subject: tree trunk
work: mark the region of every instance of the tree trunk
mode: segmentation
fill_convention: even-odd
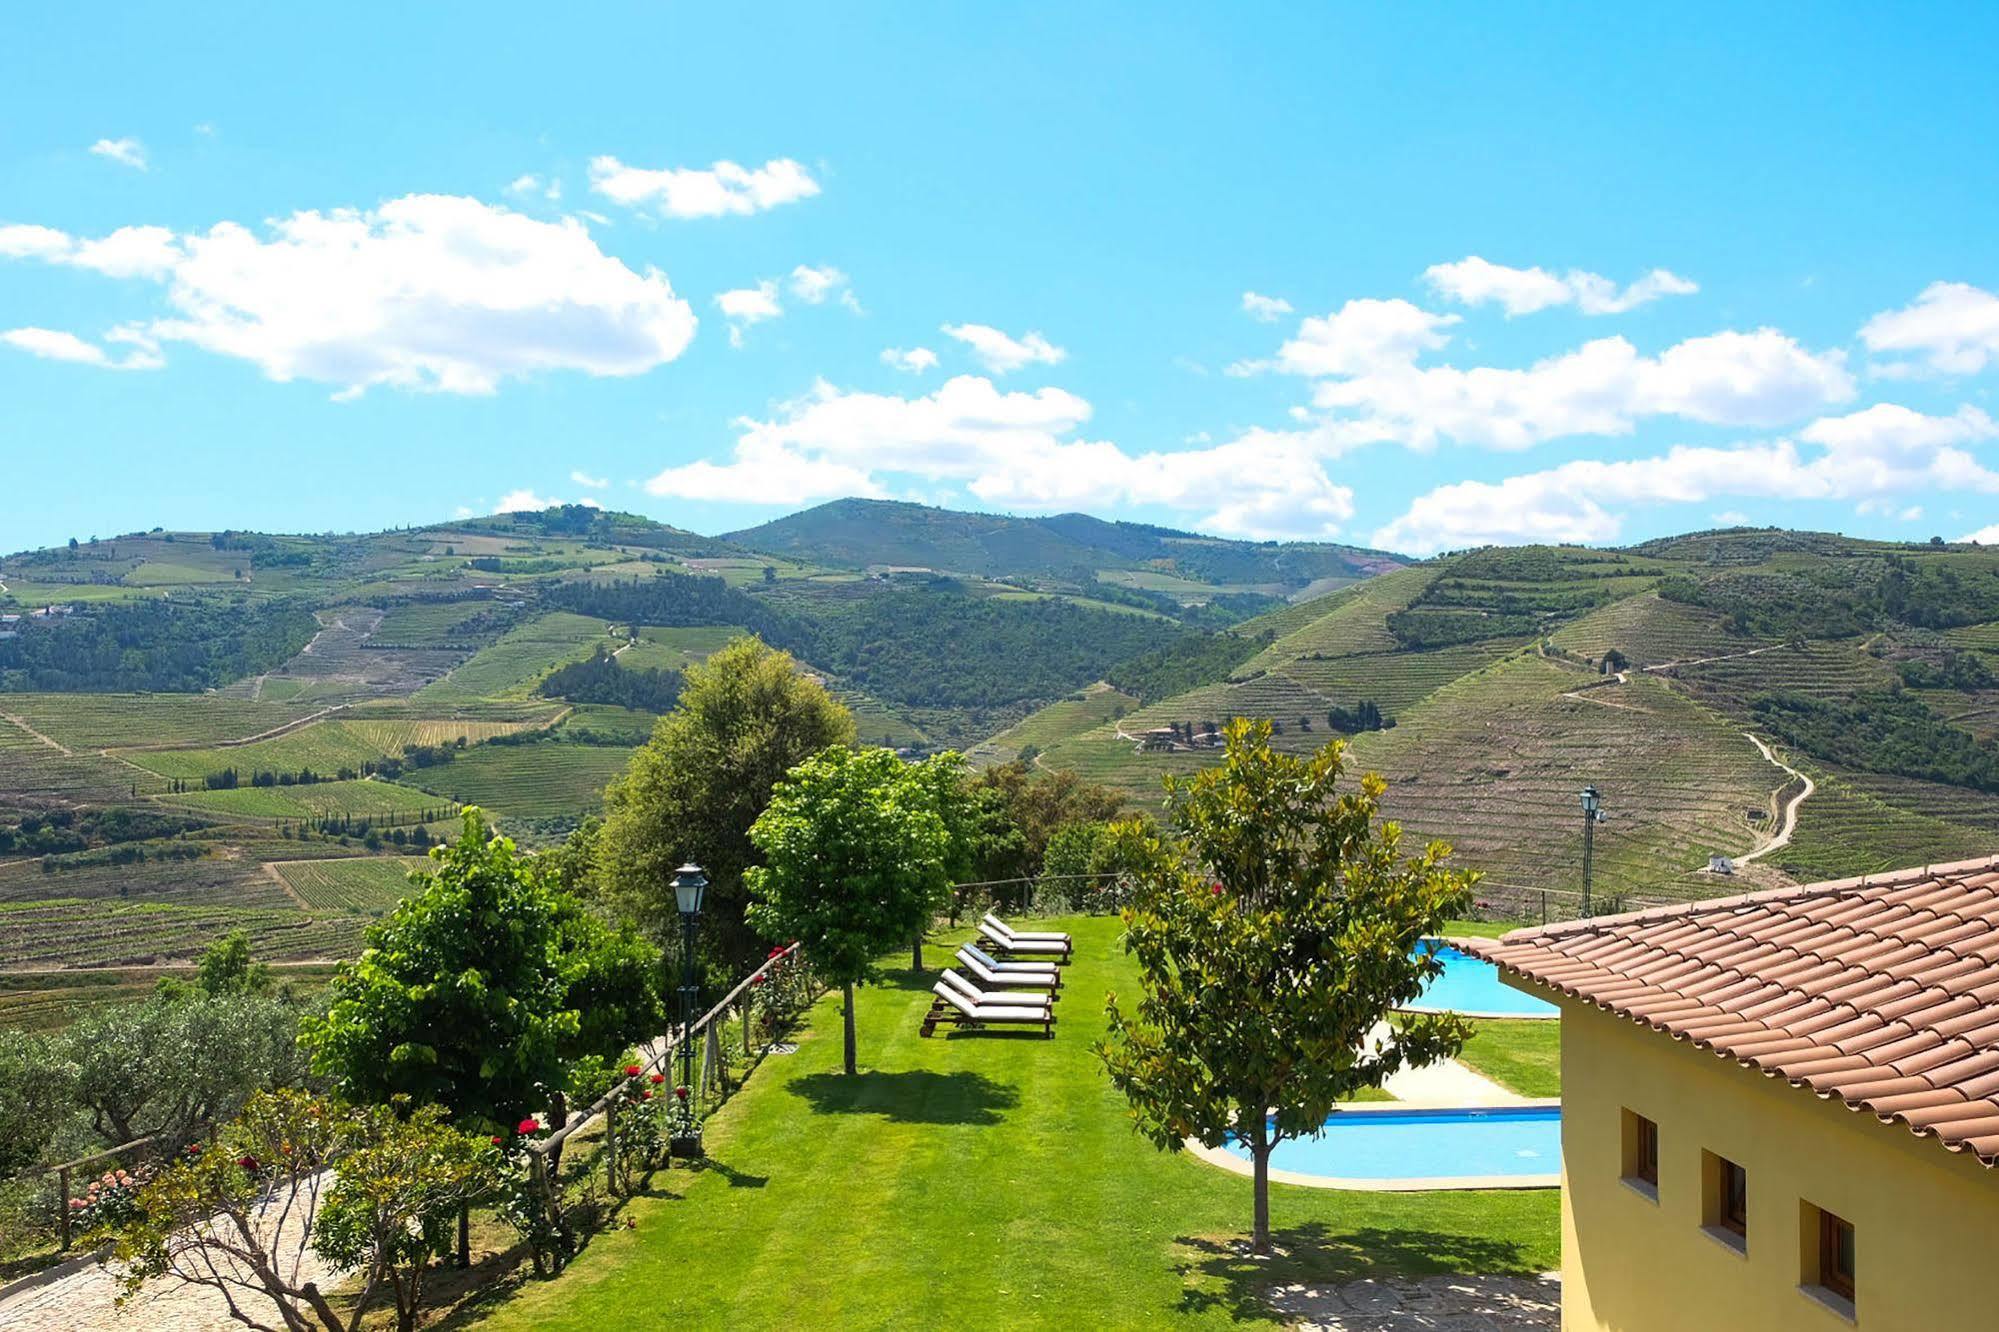
[[[1252,1142],[1254,1212],[1252,1242],[1252,1252],[1259,1256],[1268,1256],[1271,1251],[1269,1211],[1269,1157],[1274,1144],[1269,1138],[1267,1125],[1259,1112],[1258,1126]]]
[[[469,1230],[469,1203],[461,1204],[458,1220],[458,1238],[456,1262],[461,1269],[470,1269]]]
[[[854,1075],[857,1071],[857,1048],[855,1002],[855,985],[850,982],[843,987],[844,1001],[844,1070],[847,1075]]]
[[[559,1131],[567,1125],[567,1100],[565,1092],[557,1091],[552,1093],[549,1109],[549,1126],[551,1133]],[[549,1152],[549,1168],[559,1175],[563,1144],[558,1144]]]
[[[912,940],[912,971],[920,973],[924,969],[923,956],[924,933],[920,928]]]

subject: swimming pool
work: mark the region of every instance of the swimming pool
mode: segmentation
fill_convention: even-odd
[[[1346,1108],[1332,1115],[1320,1136],[1286,1140],[1272,1151],[1272,1176],[1286,1182],[1360,1188],[1533,1187],[1557,1185],[1560,1171],[1560,1105],[1535,1105],[1456,1109]],[[1249,1165],[1249,1153],[1232,1141],[1225,1150],[1230,1168]]]
[[[1437,941],[1427,941],[1418,947],[1431,950],[1444,962],[1444,973],[1429,984],[1417,1002],[1406,1006],[1411,1011],[1450,1011],[1476,1016],[1515,1018],[1557,1018],[1560,1012],[1555,1006],[1502,983],[1496,966]]]

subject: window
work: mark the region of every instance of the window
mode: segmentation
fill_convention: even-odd
[[[1818,1256],[1816,1284],[1850,1302],[1854,1297],[1855,1238],[1853,1225],[1828,1210],[1813,1208],[1817,1218],[1817,1242]]]
[[[1747,1221],[1747,1182],[1745,1169],[1734,1161],[1711,1152],[1702,1152],[1702,1226],[1709,1235],[1730,1248],[1746,1253]]]
[[[1625,1108],[1622,1113],[1622,1176],[1625,1181],[1656,1201],[1658,1178],[1658,1129],[1656,1121]]]

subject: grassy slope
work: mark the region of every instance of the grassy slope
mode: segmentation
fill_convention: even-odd
[[[1259,1294],[1274,1283],[1412,1272],[1541,1272],[1558,1261],[1557,1200],[1554,1191],[1388,1194],[1272,1187],[1273,1222],[1286,1255],[1265,1265],[1242,1261],[1233,1245],[1249,1224],[1249,1182],[1181,1154],[1163,1155],[1137,1136],[1089,1046],[1101,1033],[1104,990],[1134,993],[1132,966],[1116,948],[1113,920],[1071,921],[1080,948],[1060,1007],[1057,1040],[972,1035],[923,1041],[915,1034],[928,986],[902,970],[860,995],[861,1075],[849,1081],[839,1073],[839,1014],[831,999],[818,1006],[798,1055],[766,1061],[747,1089],[709,1122],[710,1170],[657,1175],[654,1192],[627,1209],[637,1228],[602,1234],[562,1279],[524,1289],[480,1324],[495,1329],[596,1329],[644,1324],[697,1326],[930,1327],[971,1319],[990,1327],[1267,1325]]]
[[[1560,1022],[1548,1020],[1486,1021],[1476,1023],[1476,1033],[1461,1052],[1460,1061],[1520,1095],[1535,1097],[1560,1096]]]

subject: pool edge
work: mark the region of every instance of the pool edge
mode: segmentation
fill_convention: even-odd
[[[1300,1187],[1365,1192],[1400,1192],[1544,1189],[1561,1187],[1561,1174],[1531,1175],[1351,1178],[1308,1174],[1272,1168],[1268,1173],[1270,1181]],[[1429,1111],[1560,1108],[1560,1097],[1548,1098],[1526,1098],[1506,1106],[1410,1106],[1376,1105],[1343,1107],[1341,1113],[1354,1116],[1385,1115],[1404,1109]],[[1198,1160],[1245,1178],[1253,1178],[1253,1164],[1219,1147],[1210,1148],[1193,1139],[1185,1139],[1182,1145]]]

